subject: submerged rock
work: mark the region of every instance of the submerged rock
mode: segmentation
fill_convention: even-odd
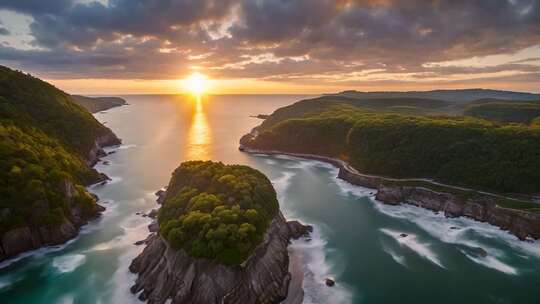
[[[469,249],[470,253],[474,255],[474,256],[481,257],[487,257],[488,254],[487,251],[480,247],[473,247]]]

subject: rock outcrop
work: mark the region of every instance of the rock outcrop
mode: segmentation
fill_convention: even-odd
[[[97,137],[94,142],[94,145],[87,155],[87,159],[86,161],[88,166],[92,167],[98,162],[100,158],[106,156],[107,154],[103,149],[103,147],[112,146],[121,144],[121,140],[111,131],[107,130],[110,131],[103,135]]]
[[[135,284],[130,290],[134,293],[140,293],[139,298],[151,304],[172,303],[237,303],[241,304],[260,303],[279,303],[287,297],[291,276],[288,270],[289,264],[289,259],[287,247],[291,238],[302,235],[311,230],[309,226],[304,226],[297,222],[288,224],[280,212],[272,221],[265,234],[263,242],[259,245],[245,262],[236,266],[226,266],[204,259],[198,259],[190,257],[182,250],[176,250],[170,247],[166,241],[158,235],[151,235],[147,241],[147,245],[143,251],[132,263],[129,268],[131,272],[139,274]]]

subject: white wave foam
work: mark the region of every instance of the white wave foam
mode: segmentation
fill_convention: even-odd
[[[74,296],[70,294],[67,294],[58,299],[58,304],[73,304],[74,302]]]
[[[110,185],[118,183],[122,181],[124,179],[121,177],[115,176],[111,176],[109,177],[110,179],[106,185]]]
[[[428,260],[436,265],[440,267],[445,268],[434,251],[430,249],[429,244],[423,243],[419,241],[417,235],[409,234],[403,238],[401,235],[403,233],[394,230],[383,228],[378,229],[383,233],[391,237],[395,240],[402,246],[409,248],[420,256]]]
[[[337,178],[338,170],[339,169],[335,169],[335,182],[339,187],[339,189],[342,195],[352,195],[358,197],[374,197],[374,194],[375,196],[377,190],[364,187],[351,184],[343,179]]]
[[[135,144],[129,144],[125,145],[121,145],[118,147],[117,148],[118,150],[122,150],[129,149],[137,147],[137,145]]]
[[[39,249],[26,252],[20,254],[7,260],[0,262],[0,269],[4,268],[10,265],[26,258],[32,257],[36,257],[40,258],[49,253],[54,252],[61,251],[74,242],[80,237],[78,236],[63,244],[45,247]]]
[[[325,279],[331,277],[335,278],[339,276],[341,272],[338,264],[328,261],[326,255],[327,251],[326,246],[326,242],[319,231],[330,228],[318,223],[317,224],[309,223],[315,227],[309,242],[303,239],[292,241],[290,248],[296,252],[302,261],[304,270],[304,275],[303,288],[305,292],[304,299],[304,304],[327,303],[351,303],[353,294],[350,287],[338,281],[334,287],[329,287],[325,285]],[[292,180],[297,173],[293,170],[291,171],[283,170],[278,178],[271,179],[276,190],[281,209],[287,219],[291,220],[296,218],[295,213],[290,205],[291,201],[286,197],[286,193],[290,186]],[[322,164],[316,161],[306,161],[286,156],[282,156],[283,159],[293,160],[299,164],[286,167],[291,169],[300,168],[308,168]],[[299,221],[305,223],[310,222],[298,217]]]
[[[311,236],[312,240],[308,242],[302,239],[293,241],[290,248],[299,254],[304,264],[304,277],[303,288],[305,292],[304,301],[305,304],[326,303],[352,303],[352,293],[348,286],[336,280],[336,285],[331,288],[325,285],[325,278],[337,278],[341,273],[339,266],[329,261],[326,256],[326,242],[321,236],[316,226]]]
[[[268,164],[269,165],[274,165],[278,163],[274,160],[270,158],[265,158],[264,162]]]
[[[74,254],[70,255],[66,255],[53,258],[52,265],[59,273],[66,273],[74,271],[77,268],[82,265],[86,262],[86,256],[81,254]]]
[[[23,278],[21,275],[17,274],[10,274],[0,277],[0,291],[3,289],[8,287],[23,279]]]
[[[494,241],[510,247],[516,251],[515,254],[522,256],[532,256],[540,259],[540,241],[530,242],[525,242],[520,240],[515,236],[492,225],[464,217],[452,218],[446,218],[442,212],[437,213],[423,208],[404,204],[395,206],[384,204],[372,199],[375,209],[382,213],[392,217],[406,220],[414,223],[428,233],[446,243],[463,245],[469,247],[479,247],[484,248],[489,247],[484,241]],[[493,248],[487,248],[488,253],[502,257],[505,254]]]
[[[383,251],[390,255],[394,261],[401,265],[405,267],[408,267],[404,256],[399,254],[393,249],[390,246],[386,245],[383,242],[382,247]]]
[[[515,268],[511,266],[500,261],[492,256],[489,255],[485,257],[479,257],[471,255],[469,253],[462,251],[463,254],[473,261],[486,267],[494,269],[504,273],[512,275],[517,275],[519,271]]]
[[[280,177],[272,179],[271,181],[276,191],[278,200],[281,204],[283,207],[285,204],[286,200],[284,199],[285,195],[286,192],[290,185],[290,181],[291,179],[294,175],[294,173],[285,171],[282,171]],[[283,210],[285,214],[289,211],[287,207]]]
[[[146,227],[150,221],[146,218],[143,218],[146,222],[140,225],[132,227],[129,225],[121,225],[125,232],[122,239],[118,242],[122,244],[129,244],[125,253],[118,257],[119,265],[108,284],[110,285],[113,292],[113,299],[112,303],[140,303],[136,295],[130,292],[130,288],[136,280],[137,275],[132,273],[128,270],[129,265],[133,259],[141,253],[144,247],[145,246],[137,246],[131,245],[137,240],[145,239],[149,233]]]

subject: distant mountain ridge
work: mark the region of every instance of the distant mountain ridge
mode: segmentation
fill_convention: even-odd
[[[500,90],[484,89],[458,89],[454,90],[442,90],[420,91],[392,91],[364,92],[352,90],[342,92],[335,94],[325,94],[332,96],[340,96],[365,99],[370,98],[421,98],[445,100],[446,101],[458,103],[464,103],[479,99],[492,98],[510,100],[521,100],[525,101],[540,100],[540,94],[529,93],[525,92],[517,92]]]

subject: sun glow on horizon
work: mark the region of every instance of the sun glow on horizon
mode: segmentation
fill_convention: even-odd
[[[206,92],[208,91],[209,84],[208,83],[208,78],[203,74],[196,72],[192,74],[188,77],[189,78],[184,79],[183,83],[186,90],[190,92],[192,94],[196,96],[200,96]]]

